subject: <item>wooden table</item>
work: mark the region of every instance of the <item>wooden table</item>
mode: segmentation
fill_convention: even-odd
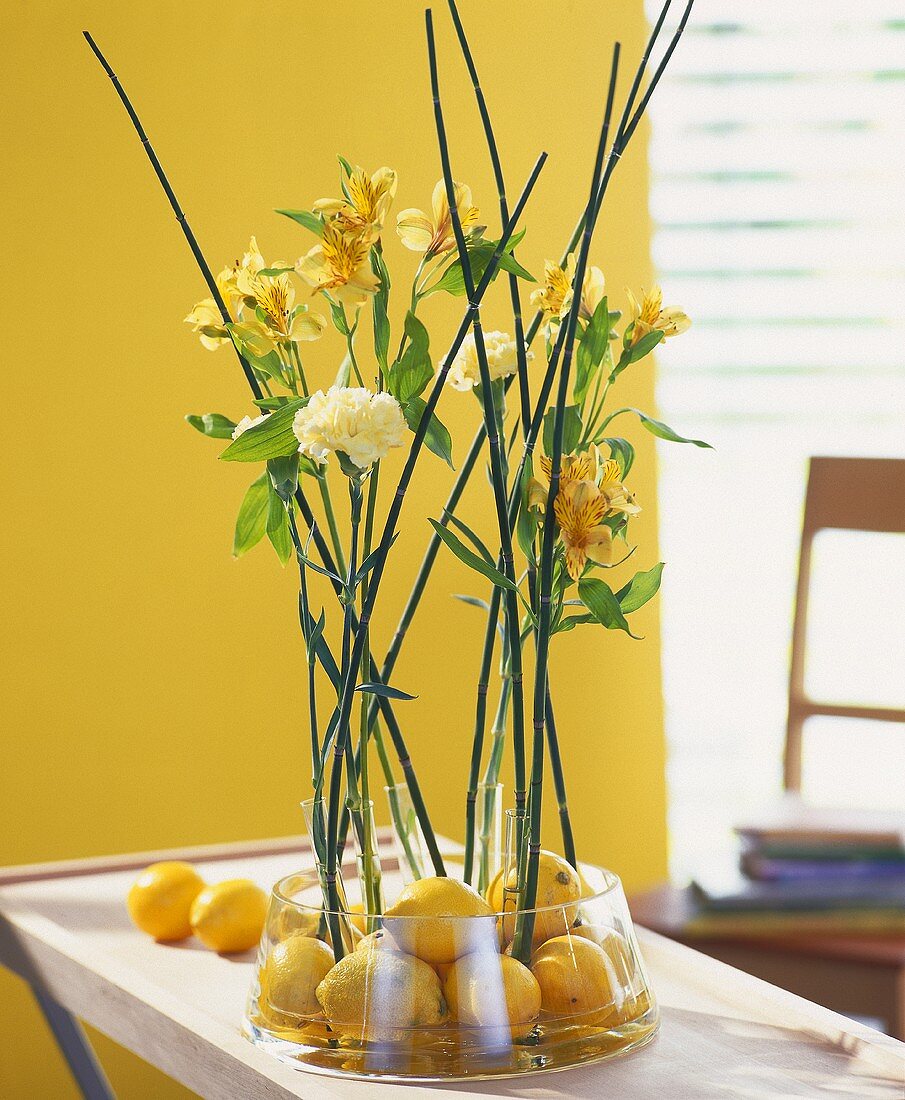
[[[430,1086],[365,1083],[315,1075],[278,1062],[241,1038],[239,1026],[253,965],[253,953],[225,959],[191,942],[176,946],[158,945],[131,928],[122,900],[138,868],[159,858],[183,858],[195,861],[210,879],[247,876],[265,886],[306,863],[306,843],[300,837],[267,842],[0,870],[0,961],[31,983],[70,1062],[81,1074],[85,1095],[112,1096],[92,1061],[75,1018],[80,1017],[209,1100],[332,1100],[382,1094],[407,1098],[490,1096],[630,1100],[702,1100],[706,1098],[819,1097],[902,1100],[905,1077],[905,1045],[650,932],[638,934],[663,1011],[661,1034],[645,1049],[608,1063],[515,1079]]]
[[[882,1020],[890,1034],[905,1041],[905,936],[859,937],[810,934],[756,936],[727,933],[719,936],[688,936],[684,928],[696,909],[691,889],[665,886],[631,899],[634,919],[643,926],[840,1013]]]

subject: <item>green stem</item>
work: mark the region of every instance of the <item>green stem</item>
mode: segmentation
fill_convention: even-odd
[[[526,796],[526,774],[525,770],[523,677],[518,594],[514,589],[516,581],[511,530],[508,519],[508,494],[494,398],[495,391],[491,379],[479,309],[475,309],[472,321],[472,326],[481,382],[481,400],[488,446],[493,494],[501,546],[500,559],[503,573],[514,587],[506,589],[503,597],[512,681],[513,703],[513,749],[515,780],[515,801],[517,809],[524,805]],[[438,70],[431,12],[428,8],[425,16],[431,85],[436,129],[449,208],[467,299],[474,301],[475,286],[466,242],[456,202],[455,190],[439,90]]]
[[[346,566],[344,553],[331,496],[326,467],[321,467],[316,478],[323,504],[335,556],[335,564],[339,575],[346,574]]]
[[[394,540],[404,500],[423,446],[427,429],[435,410],[453,360],[469,329],[483,297],[498,268],[500,259],[546,159],[543,153],[538,159],[509,222],[496,246],[479,284],[476,288],[432,386],[414,436],[395,492],[391,500],[378,548],[380,553],[373,569],[367,598],[363,604],[354,643],[352,667],[356,668],[364,651],[364,632],[371,618],[391,546]],[[353,677],[346,676],[343,682],[337,710],[337,746],[343,746],[348,738],[355,683]],[[332,805],[328,814],[328,858],[334,862],[332,869],[335,873],[336,845],[338,831],[338,815],[334,815]],[[427,842],[431,846],[432,829],[421,820],[416,792],[409,780],[409,787]],[[443,868],[443,862],[435,845],[431,852],[436,867]],[[389,728],[395,743],[394,719]],[[407,762],[400,760],[404,770]]]
[[[512,949],[513,956],[527,965],[532,948],[540,852],[543,785],[544,742],[548,693],[548,663],[551,625],[551,601],[554,553],[557,531],[554,508],[559,486],[563,448],[564,411],[567,401],[572,357],[583,283],[591,241],[599,208],[597,199],[602,177],[616,82],[620,46],[615,43],[604,117],[595,158],[582,241],[579,251],[573,283],[573,299],[566,323],[566,333],[555,408],[550,483],[544,519],[539,575],[537,649],[533,698],[533,735],[529,821],[528,863]]]

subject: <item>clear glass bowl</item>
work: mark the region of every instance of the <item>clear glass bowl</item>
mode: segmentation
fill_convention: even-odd
[[[658,1026],[658,1010],[648,982],[619,878],[609,872],[582,866],[583,897],[569,904],[535,909],[530,972],[507,954],[520,914],[512,909],[490,917],[372,917],[362,914],[324,914],[316,869],[287,876],[274,886],[247,1008],[244,1033],[251,1041],[285,1061],[323,1072],[359,1077],[410,1080],[478,1079],[564,1068],[606,1058],[637,1048],[652,1038]],[[348,955],[336,965],[330,942],[330,928],[342,927]],[[349,870],[347,906],[353,907],[354,868]],[[392,872],[386,876],[387,896],[393,898],[394,885]]]

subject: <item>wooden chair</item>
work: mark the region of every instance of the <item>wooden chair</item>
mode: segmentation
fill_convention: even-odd
[[[814,538],[821,529],[838,529],[905,534],[905,459],[815,457],[811,459],[807,488],[792,639],[787,728],[784,757],[784,786],[789,791],[800,792],[803,730],[806,719],[818,715],[905,722],[905,709],[820,703],[807,698],[804,690],[806,629],[811,570],[811,555]]]
[[[905,1041],[905,936],[872,937],[815,935],[688,937],[683,930],[696,908],[690,889],[665,886],[631,899],[631,909],[636,922],[836,1011],[883,1020],[889,1033]],[[828,704],[809,699],[804,688],[807,614],[811,575],[811,550],[816,533],[824,528],[905,534],[905,459],[813,457],[809,469],[792,640],[787,729],[784,757],[784,786],[789,793],[801,791],[803,726],[809,717],[825,715],[905,723],[905,708]]]

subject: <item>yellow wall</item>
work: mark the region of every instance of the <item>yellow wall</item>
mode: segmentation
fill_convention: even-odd
[[[90,27],[129,89],[212,264],[231,260],[255,231],[268,257],[296,257],[311,240],[272,208],[303,205],[337,190],[336,150],[365,165],[391,164],[400,174],[398,205],[425,205],[439,172],[428,100],[420,2],[300,4],[56,2],[5,5],[6,56],[0,79],[5,223],[3,499],[4,732],[0,864],[290,833],[301,829],[297,804],[309,775],[292,577],[265,546],[238,563],[229,554],[233,518],[251,471],[215,461],[219,446],[196,435],[181,419],[185,412],[246,412],[244,384],[228,351],[205,353],[180,320],[204,288],[112,89],[79,35]],[[585,198],[612,36],[619,28],[627,60],[638,58],[643,30],[640,0],[486,3],[462,0],[514,193],[542,147],[551,155],[531,208],[522,260],[535,271],[560,249]],[[657,609],[638,615],[645,642],[589,629],[563,637],[556,660],[559,717],[581,856],[607,862],[637,887],[665,870],[664,790]],[[395,679],[421,697],[405,709],[414,757],[439,829],[459,835],[464,784],[480,629],[477,613],[448,595],[477,588],[465,571],[444,554]],[[0,1093],[8,1099],[75,1095],[20,984],[2,975]],[[617,174],[594,253],[621,303],[623,285],[650,282],[643,133]],[[495,225],[493,192],[473,103],[441,4],[436,5],[454,163]],[[374,633],[382,648],[450,477],[438,461],[426,455],[414,484]],[[121,1097],[163,1098],[181,1093],[104,1040],[99,1047]],[[641,450],[632,485],[646,509],[637,526],[639,567],[657,561],[652,445],[634,433]],[[474,400],[449,392],[440,407],[462,454],[478,414]],[[484,477],[478,477],[464,513],[490,534],[493,528]],[[330,380],[340,351],[336,334],[311,349],[311,370]],[[435,300],[428,310],[438,351],[459,307]],[[652,404],[651,368],[645,364],[625,387],[630,404]],[[506,327],[505,297],[496,292],[484,315],[489,328]],[[400,286],[412,255],[390,244]],[[278,677],[293,678],[277,702]]]

